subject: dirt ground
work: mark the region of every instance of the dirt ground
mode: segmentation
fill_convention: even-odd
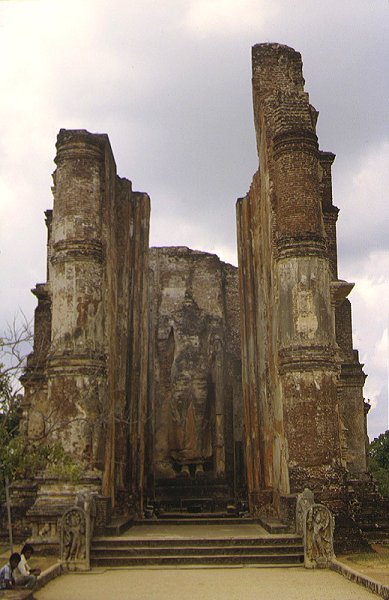
[[[377,596],[358,585],[350,582],[338,574],[330,571],[314,571],[298,568],[277,568],[239,567],[226,569],[222,568],[162,568],[155,567],[140,569],[96,569],[88,573],[77,573],[64,575],[47,584],[44,588],[33,595],[36,600],[99,600],[110,598],[117,600],[172,600],[176,598],[182,600],[277,600],[287,592],[287,600],[339,600],[373,600]],[[376,545],[374,554],[353,554],[338,556],[337,559],[357,571],[385,585],[389,585],[389,547]],[[30,565],[44,570],[57,562],[56,557],[35,555],[31,558]],[[10,552],[4,546],[0,548],[0,567],[7,562]],[[16,546],[13,551],[21,551]]]
[[[86,574],[68,574],[55,579],[33,595],[38,600],[162,600],[279,600],[284,597],[290,600],[377,600],[377,596],[358,585],[347,580],[337,573],[327,570],[309,570],[301,568],[249,568],[242,568],[138,569],[103,570]]]

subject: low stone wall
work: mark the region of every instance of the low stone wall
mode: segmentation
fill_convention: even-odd
[[[25,589],[3,590],[0,591],[0,599],[9,600],[34,600],[34,592],[40,589],[50,581],[64,572],[64,568],[62,562],[58,562],[57,564],[52,565],[41,573],[41,574],[38,578],[36,587],[32,590]]]
[[[356,571],[334,559],[331,563],[330,566],[331,569],[339,573],[348,579],[365,587],[374,593],[378,594],[380,596],[385,600],[389,600],[389,586],[385,585],[374,580]]]
[[[60,560],[57,564],[52,565],[48,568],[42,572],[38,578],[37,583],[35,590],[39,589],[46,585],[48,582],[62,574],[64,571],[64,567],[62,562]]]

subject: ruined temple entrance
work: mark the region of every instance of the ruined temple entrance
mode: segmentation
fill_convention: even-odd
[[[220,509],[228,503],[244,496],[244,474],[242,451],[242,413],[240,364],[238,279],[237,268],[220,261],[216,255],[191,250],[185,247],[151,248],[150,255],[151,316],[150,321],[150,381],[147,471],[148,475],[147,495],[151,502],[166,509],[206,511]]]
[[[110,508],[143,517],[145,501],[170,509],[214,510],[246,496],[246,474],[250,513],[276,515],[290,523],[294,521],[296,495],[309,485],[318,500],[338,514],[338,537],[361,536],[352,519],[362,520],[379,505],[386,510],[366,478],[366,408],[362,395],[365,376],[352,340],[351,306],[347,296],[353,285],[337,278],[336,225],[338,210],[332,202],[331,170],[334,154],[319,150],[316,132],[317,111],[311,106],[304,85],[300,53],[279,44],[261,44],[253,48],[254,111],[260,168],[254,177],[248,194],[237,203],[240,287],[237,268],[220,261],[216,255],[178,247],[149,249],[150,197],[134,190],[130,181],[118,176],[108,136],[80,130],[60,130],[57,140],[56,169],[53,175],[54,208],[45,214],[48,231],[47,282],[36,286],[34,349],[27,362],[21,430],[30,441],[57,441],[82,471],[80,481],[72,484],[66,478],[37,475],[32,483],[24,481],[16,495],[20,512],[38,536],[57,537],[59,517],[77,498],[79,491],[100,496],[102,524],[110,519]],[[356,511],[367,497],[369,513]],[[242,314],[242,360],[240,345],[240,310]]]

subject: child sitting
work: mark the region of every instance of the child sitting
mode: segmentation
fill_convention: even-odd
[[[34,551],[32,546],[29,544],[25,544],[21,551],[21,558],[19,563],[13,574],[15,578],[16,585],[25,587],[32,590],[35,586],[37,581],[37,576],[41,573],[40,569],[31,569],[29,566],[27,561],[30,559]]]
[[[21,560],[21,556],[17,553],[13,553],[10,557],[9,562],[0,569],[0,590],[9,589],[15,589],[15,581],[13,576],[13,572],[18,566]]]

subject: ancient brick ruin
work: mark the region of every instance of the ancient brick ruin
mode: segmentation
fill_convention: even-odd
[[[307,486],[336,514],[338,536],[360,540],[361,497],[376,498],[366,475],[366,411],[362,391],[365,376],[352,342],[350,301],[346,298],[353,285],[338,278],[336,243],[337,208],[332,204],[331,169],[335,155],[319,150],[316,133],[317,112],[311,105],[303,83],[301,55],[290,48],[276,44],[260,44],[253,48],[254,114],[260,167],[246,197],[237,202],[239,270],[220,261],[215,255],[183,248],[148,248],[149,196],[132,190],[130,181],[119,178],[107,135],[61,130],[57,142],[53,211],[47,211],[48,241],[48,282],[36,286],[35,341],[25,376],[24,431],[30,439],[58,439],[82,469],[82,477],[76,484],[44,473],[14,486],[14,497],[24,529],[51,539],[57,538],[56,521],[80,490],[91,490],[99,496],[102,522],[118,511],[142,517],[147,504],[164,510],[181,509],[194,502],[197,510],[212,510],[247,499],[252,515],[294,523],[296,496]],[[357,492],[359,512],[351,508]]]
[[[287,513],[290,496],[308,486],[336,512],[347,513],[346,473],[352,473],[354,477],[364,476],[366,469],[366,426],[362,389],[365,376],[352,345],[350,304],[346,297],[354,285],[339,279],[337,274],[336,225],[338,210],[332,203],[331,168],[335,155],[319,150],[316,132],[317,111],[310,105],[308,95],[304,90],[301,55],[285,45],[260,44],[253,48],[253,90],[254,114],[260,168],[254,176],[249,193],[237,203],[238,241],[241,291],[243,379],[243,393],[247,431],[246,450],[248,494],[252,510],[260,512],[267,506],[278,514]]]

